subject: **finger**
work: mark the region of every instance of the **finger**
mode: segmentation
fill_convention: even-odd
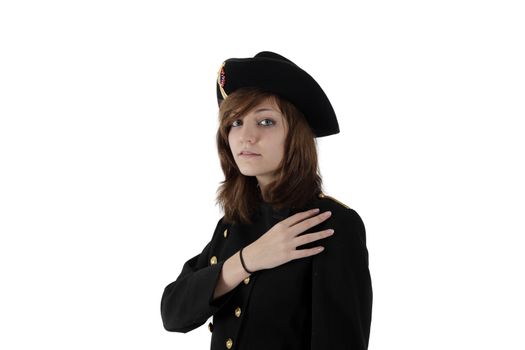
[[[321,231],[317,232],[303,235],[299,236],[294,239],[294,244],[296,247],[325,238],[333,235],[333,230],[331,229]]]
[[[331,211],[327,211],[320,214],[307,219],[297,223],[295,225],[291,226],[289,230],[288,230],[293,236],[297,236],[298,234],[303,232],[323,222],[328,219],[331,215]]]
[[[294,250],[292,253],[292,260],[303,258],[318,254],[324,250],[324,246],[319,246],[314,248],[306,249]]]
[[[318,214],[319,211],[318,208],[306,211],[297,213],[287,218],[280,222],[286,225],[286,227],[290,227],[296,224],[297,223],[302,221],[314,215]]]

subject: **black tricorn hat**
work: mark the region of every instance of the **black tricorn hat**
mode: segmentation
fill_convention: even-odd
[[[333,108],[328,98],[320,86],[310,75],[287,58],[270,51],[261,51],[252,58],[230,58],[223,62],[218,72],[216,86],[218,105],[230,94],[237,89],[245,87],[256,87],[277,94],[291,102],[303,113],[316,137],[321,137],[339,133],[339,125]]]

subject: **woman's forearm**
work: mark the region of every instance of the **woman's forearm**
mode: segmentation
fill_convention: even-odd
[[[251,275],[245,271],[241,263],[240,258],[239,251],[225,261],[221,270],[220,274],[214,293],[213,300],[227,293],[236,287],[239,283]],[[243,250],[243,252],[243,258],[245,255]]]

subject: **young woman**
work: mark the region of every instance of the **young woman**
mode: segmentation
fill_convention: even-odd
[[[177,279],[165,287],[161,302],[161,315],[165,330],[185,333],[200,326],[213,316],[208,326],[211,333],[211,349],[269,350],[342,349],[362,350],[368,347],[372,308],[372,289],[364,224],[356,211],[332,197],[323,194],[315,138],[339,133],[338,123],[331,104],[321,88],[310,75],[286,58],[273,52],[263,51],[251,58],[232,58],[223,62],[217,76],[217,95],[219,106],[218,152],[225,177],[218,191],[217,201],[225,215],[218,221],[212,237],[201,253],[186,261]]]

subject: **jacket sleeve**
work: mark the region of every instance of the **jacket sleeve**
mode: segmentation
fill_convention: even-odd
[[[368,266],[368,253],[366,245],[366,236],[364,224],[357,212],[350,208],[346,208],[341,211],[334,212],[333,220],[328,227],[334,228],[335,234],[323,243],[325,250],[314,257],[312,268],[312,319],[311,350],[318,350],[327,349],[336,350],[342,349],[349,350],[366,350],[368,346],[371,321],[373,296],[371,278]]]
[[[198,327],[203,324],[224,305],[232,294],[232,290],[213,301],[213,296],[220,274],[224,261],[218,261],[217,264],[211,265],[210,261],[214,239],[218,237],[219,232],[223,231],[222,217],[217,224],[216,228],[211,241],[207,244],[201,252],[185,262],[179,275],[175,281],[167,285],[164,290],[161,301],[161,315],[164,328],[168,331],[185,333]]]

